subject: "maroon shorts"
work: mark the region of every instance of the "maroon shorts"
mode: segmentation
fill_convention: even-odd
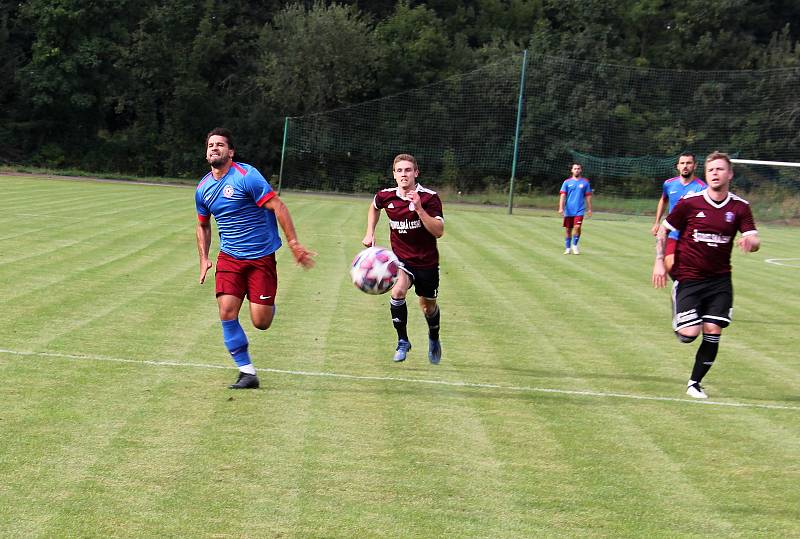
[[[223,294],[236,296],[243,299],[247,297],[251,303],[270,305],[274,305],[277,288],[277,279],[276,262],[274,253],[258,259],[246,260],[239,260],[221,251],[218,257],[215,278],[217,296]]]
[[[564,216],[563,221],[563,227],[568,228],[581,227],[584,215],[579,215],[577,216]]]

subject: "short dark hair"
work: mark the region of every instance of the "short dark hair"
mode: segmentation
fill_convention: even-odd
[[[224,137],[227,141],[228,145],[230,149],[235,149],[233,138],[231,130],[223,127],[216,127],[210,131],[207,135],[206,140],[206,146],[209,140],[212,136],[220,136]]]
[[[681,157],[691,157],[696,163],[697,159],[694,153],[688,151],[684,151],[679,155],[678,160],[679,161]]]

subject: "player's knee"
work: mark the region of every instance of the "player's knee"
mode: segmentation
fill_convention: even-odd
[[[256,329],[262,330],[266,330],[271,326],[272,320],[267,321],[263,320],[258,320],[260,321],[253,321],[253,324]]]
[[[697,337],[697,335],[684,335],[678,332],[675,332],[676,336],[680,342],[688,344],[689,343],[693,342]]]

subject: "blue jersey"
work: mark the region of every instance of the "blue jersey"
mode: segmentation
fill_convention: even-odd
[[[588,179],[582,177],[577,179],[572,177],[565,179],[559,192],[566,195],[565,201],[564,212],[564,217],[582,216],[585,212],[585,197],[593,192]]]
[[[681,176],[668,179],[664,182],[662,190],[663,197],[668,199],[668,213],[672,211],[675,206],[682,197],[688,194],[702,191],[708,186],[700,179],[695,177],[690,182],[685,185],[681,182]],[[679,233],[675,231],[670,231],[668,237],[672,239],[678,239]]]
[[[247,164],[234,162],[225,176],[217,181],[210,171],[198,184],[195,195],[196,208],[200,221],[207,221],[212,214],[217,222],[220,238],[220,251],[239,259],[256,259],[274,253],[281,245],[275,213],[260,207],[276,194],[270,185],[256,168]]]
[[[690,182],[685,185],[681,182],[681,176],[667,179],[663,185],[663,197],[667,198],[669,203],[667,212],[671,212],[679,200],[685,195],[691,193],[700,192],[708,186],[703,181],[698,178],[693,178]]]

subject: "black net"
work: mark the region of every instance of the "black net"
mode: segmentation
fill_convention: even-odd
[[[675,175],[674,165],[680,152],[693,151],[700,159],[716,149],[740,158],[800,162],[800,68],[753,71],[726,71],[708,72],[644,69],[530,55],[526,67],[518,158],[514,185],[518,203],[533,203],[557,192],[573,161],[580,161],[595,190],[595,202],[601,208],[635,211],[652,210],[663,180]],[[282,176],[283,188],[354,193],[371,192],[381,186],[391,185],[390,162],[397,153],[414,153],[420,164],[421,182],[448,193],[508,193],[512,169],[522,57],[518,56],[423,88],[329,112],[289,119]],[[745,189],[771,189],[782,196],[798,196],[797,168],[737,167],[737,187]]]

